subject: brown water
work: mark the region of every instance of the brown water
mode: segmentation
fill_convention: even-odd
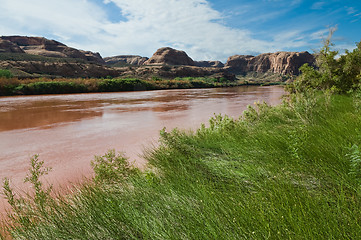
[[[144,166],[146,162],[141,156],[143,147],[156,144],[160,130],[164,127],[171,129],[177,127],[188,129],[195,129],[215,114],[226,114],[237,118],[246,108],[248,104],[252,105],[256,101],[264,100],[271,104],[277,104],[281,102],[280,98],[284,93],[283,87],[278,86],[262,87],[251,86],[232,88],[209,89],[171,90],[135,92],[83,94],[4,97],[0,98],[0,178],[10,177],[15,184],[19,184],[26,174],[31,156],[38,153],[40,159],[45,161],[45,166],[51,166],[54,170],[48,175],[48,180],[53,183],[65,184],[70,181],[77,181],[81,175],[91,175],[90,163],[94,155],[102,155],[109,149],[124,151],[127,156],[139,166]]]

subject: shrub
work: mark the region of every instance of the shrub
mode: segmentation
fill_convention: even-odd
[[[103,92],[108,92],[127,91],[142,90],[151,89],[151,85],[148,83],[144,81],[137,79],[107,79],[98,83],[98,91]]]
[[[79,84],[72,82],[59,82],[56,81],[52,82],[38,82],[27,84],[22,84],[17,86],[14,90],[16,92],[20,92],[24,94],[55,94],[74,93],[78,93],[87,92],[87,87],[83,84]]]
[[[313,89],[324,90],[329,89],[335,92],[345,93],[349,91],[357,88],[361,81],[361,43],[357,43],[357,48],[351,52],[346,50],[345,54],[338,59],[337,58],[339,52],[331,49],[333,45],[331,38],[335,29],[331,29],[328,38],[324,41],[324,45],[316,57],[316,68],[313,67],[306,64],[300,68],[301,74],[289,88],[293,92],[303,92],[310,88]]]
[[[3,69],[0,69],[0,79],[2,77],[6,78],[10,78],[13,77],[13,73],[12,75],[11,71]]]
[[[91,163],[95,173],[95,181],[100,182],[114,182],[121,181],[127,178],[128,176],[137,172],[137,169],[132,166],[124,156],[120,154],[116,155],[114,150],[109,150],[105,155],[101,156],[95,156],[95,159]]]

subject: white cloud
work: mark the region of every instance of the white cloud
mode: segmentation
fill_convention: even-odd
[[[149,48],[148,53],[154,52],[156,48],[168,45],[174,47],[182,48],[192,57],[196,59],[215,59],[220,58],[224,59],[231,54],[258,50],[263,50],[267,43],[253,39],[249,31],[229,28],[217,22],[218,20],[222,20],[222,15],[218,12],[212,9],[206,1],[202,0],[156,0],[152,1],[140,0],[113,0],[123,11],[123,15],[127,15],[128,21],[106,26],[106,30],[109,34],[114,32],[123,33],[117,37],[117,41],[130,48],[134,46],[142,46]],[[129,37],[135,37],[130,42]]]
[[[348,15],[352,15],[356,13],[357,12],[354,7],[348,7],[346,8],[347,12]]]
[[[5,33],[2,27],[2,33],[6,34],[11,33],[18,33],[47,32],[47,34],[58,34],[66,36],[92,34],[96,33],[101,27],[102,21],[105,17],[104,12],[94,4],[87,1],[79,0],[75,1],[71,0],[54,1],[38,0],[34,0],[30,1],[26,0],[1,0],[0,9],[2,13],[0,17],[3,27],[5,24]]]
[[[280,4],[285,4],[289,6],[292,5],[290,6],[294,5],[298,5],[304,1],[302,0],[290,0],[292,1],[288,0],[263,0],[263,2],[278,3],[278,4],[282,3]]]
[[[326,38],[329,33],[329,29],[327,28],[328,29],[324,28],[326,29],[322,29],[318,31],[314,32],[310,34],[310,39],[313,40],[321,40]]]
[[[315,2],[311,7],[311,9],[316,10],[318,10],[323,9],[323,8],[326,4],[326,2],[322,1],[318,1],[320,2]]]
[[[361,12],[359,12],[356,8],[352,7],[346,7],[347,14],[352,17],[354,18],[349,22],[353,23],[359,21],[361,18]]]
[[[124,54],[138,54],[144,56],[151,56],[157,48],[168,46],[183,50],[196,60],[220,60],[225,61],[227,57],[236,54],[244,54],[276,51],[288,48],[304,46],[307,42],[301,36],[301,32],[285,32],[277,35],[270,41],[263,41],[255,39],[250,31],[246,29],[236,29],[225,26],[222,22],[224,16],[219,12],[211,8],[210,4],[205,0],[105,0],[97,5],[87,0],[1,0],[0,9],[1,13],[0,18],[0,35],[35,35],[55,38],[70,46],[93,51],[98,51],[104,56],[108,56]],[[125,21],[114,22],[107,21],[108,17],[101,5],[111,2],[115,3],[121,10],[122,17]]]

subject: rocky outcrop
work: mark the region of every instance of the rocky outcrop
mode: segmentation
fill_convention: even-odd
[[[80,50],[86,57],[87,61],[99,64],[106,64],[106,63],[99,53],[97,52],[95,53],[90,51],[86,51]]]
[[[35,75],[45,75],[57,77],[82,77],[86,78],[90,77],[97,78],[101,78],[110,76],[113,77],[117,77],[123,73],[122,69],[117,69],[106,67],[101,65],[93,64],[80,63],[58,62],[52,62],[30,61],[0,61],[0,68],[5,69],[15,69],[26,74],[26,76]]]
[[[123,72],[122,76],[130,76],[139,78],[144,79],[151,79],[156,76],[167,79],[173,79],[179,77],[208,77],[215,78],[219,79],[224,78],[230,81],[234,81],[236,79],[234,74],[232,74],[221,68],[215,68],[211,67],[211,68],[191,66],[177,66],[175,65],[171,66],[163,65],[161,66],[157,65],[149,66],[140,66],[136,68],[127,68],[127,70]]]
[[[195,62],[183,51],[177,50],[169,47],[165,47],[159,49],[154,53],[152,57],[145,62],[144,65],[180,65],[195,66]]]
[[[250,72],[266,73],[267,72],[285,75],[295,75],[299,74],[299,68],[306,63],[313,65],[315,61],[315,57],[311,54],[307,52],[281,52],[261,54],[257,56],[247,55],[237,55],[229,57],[226,65],[218,61],[194,61],[184,52],[167,47],[158,49],[149,60],[145,61],[143,65],[178,65],[203,67],[207,68],[211,67],[216,68],[223,68],[227,71],[238,74],[244,74]]]
[[[8,40],[2,39],[0,39],[0,53],[24,53],[24,51],[16,44]]]
[[[66,58],[74,58],[92,62],[97,63],[104,63],[99,53],[94,53],[80,50],[66,46],[66,45],[54,40],[50,40],[45,38],[39,37],[14,36],[1,36],[0,40],[3,40],[11,42],[19,47],[24,52],[30,54],[43,56],[47,57]]]
[[[195,61],[195,65],[199,67],[210,67],[223,68],[224,66],[224,64],[222,62],[218,61]]]
[[[167,78],[184,77],[192,77],[215,76],[222,78],[232,79],[235,74],[246,74],[251,72],[264,73],[274,73],[284,75],[295,75],[299,74],[299,69],[305,62],[313,65],[315,61],[315,57],[311,54],[307,52],[281,52],[261,54],[257,56],[245,55],[236,55],[230,57],[225,65],[219,61],[193,61],[185,52],[168,47],[158,49],[150,59],[135,55],[124,55],[109,57],[104,59],[97,53],[75,49],[57,41],[39,37],[13,36],[4,36],[0,38],[0,53],[10,53],[8,54],[3,54],[5,60],[1,61],[0,67],[10,69],[19,69],[19,71],[31,74],[44,74],[53,76],[76,77],[100,77],[124,75],[124,70],[130,76],[131,73],[135,77],[142,77],[146,78],[156,76]],[[55,57],[55,59],[46,58],[28,55],[28,54],[37,55],[48,57]],[[106,63],[109,67],[104,66]]]
[[[312,65],[315,63],[315,57],[311,54],[306,51],[304,52],[281,52],[261,54],[257,56],[245,55],[237,55],[229,57],[225,66],[225,68],[232,72],[239,73],[255,72],[259,72],[263,73],[268,72],[276,73],[286,75],[295,75],[299,74],[299,69],[303,64],[308,63]]]
[[[149,58],[136,55],[120,55],[118,56],[108,57],[104,58],[104,61],[109,65],[113,65],[117,64],[122,65],[143,65]]]

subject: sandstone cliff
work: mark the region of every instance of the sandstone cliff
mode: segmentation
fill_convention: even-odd
[[[106,64],[111,65],[119,64],[120,65],[143,65],[149,58],[136,55],[121,55],[117,56],[109,57],[104,58]]]
[[[290,75],[295,75],[299,74],[299,69],[303,64],[308,63],[312,65],[315,61],[315,57],[311,54],[307,52],[281,52],[261,54],[257,56],[245,55],[237,55],[229,57],[225,66],[226,69],[233,72],[240,73],[255,72],[259,72],[263,73],[268,72],[277,73],[285,75],[292,74]]]
[[[25,53],[18,45],[8,40],[2,39],[0,39],[0,53]]]
[[[220,68],[213,68],[190,66],[180,66],[172,65],[174,66],[158,65],[148,66],[140,66],[136,68],[132,67],[128,67],[122,74],[122,76],[130,76],[137,77],[143,79],[151,79],[155,76],[168,79],[173,79],[179,77],[207,77],[219,79],[223,78],[233,82],[236,78],[235,75],[230,73],[224,69]]]
[[[10,42],[15,46],[15,45],[19,48],[24,52],[30,54],[43,56],[47,57],[66,58],[74,58],[101,64],[104,64],[104,60],[101,57],[99,53],[94,53],[87,51],[83,51],[73,48],[67,46],[57,41],[44,38],[40,37],[13,36],[1,36],[0,40]],[[3,48],[0,44],[0,50],[6,50],[6,48]],[[13,50],[9,52],[14,52]]]
[[[85,56],[87,60],[87,61],[99,64],[106,64],[106,63],[99,53],[97,52],[95,53],[90,51],[86,51],[80,50]]]
[[[35,76],[39,76],[44,75],[58,77],[85,77],[102,78],[110,76],[113,77],[117,77],[123,73],[122,69],[117,69],[106,67],[101,65],[93,64],[80,63],[58,62],[52,62],[30,61],[0,61],[0,68],[7,69],[12,69],[16,71],[19,77]]]
[[[183,51],[177,50],[169,47],[165,47],[157,50],[150,59],[145,62],[144,65],[182,65],[195,66],[195,62]]]
[[[233,80],[234,74],[263,73],[271,74],[292,75],[300,74],[298,68],[305,63],[314,64],[315,60],[314,56],[307,52],[281,52],[261,54],[257,56],[245,55],[236,55],[230,57],[225,65],[219,61],[193,61],[185,52],[168,47],[161,48],[156,51],[150,59],[144,57],[133,55],[123,55],[105,58],[105,60],[97,53],[75,49],[67,46],[57,41],[39,37],[9,36],[0,37],[1,68],[17,70],[22,73],[69,77],[103,77],[110,76],[115,77],[120,75],[124,76],[124,71],[129,76],[144,78],[150,78],[157,76],[166,78],[185,77],[218,76]],[[128,68],[117,68],[113,66],[134,65]],[[106,67],[105,64],[113,67]]]
[[[223,68],[224,66],[224,64],[222,62],[218,61],[195,61],[195,65],[199,67],[210,67]]]

